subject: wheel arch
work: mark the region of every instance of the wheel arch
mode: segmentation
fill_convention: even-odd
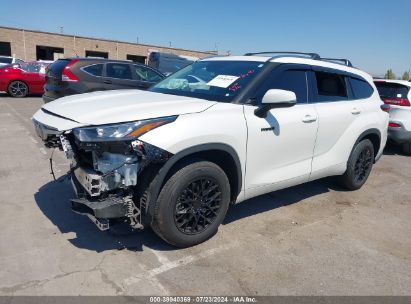
[[[155,175],[151,174],[152,180],[148,189],[150,198],[148,204],[148,210],[149,214],[153,214],[154,203],[157,199],[162,188],[168,179],[174,172],[188,161],[196,158],[209,161],[214,163],[221,167],[229,179],[231,192],[231,201],[235,201],[242,188],[242,182],[243,176],[240,159],[234,148],[226,144],[220,143],[208,143],[187,148],[175,154],[160,168],[158,170]]]
[[[373,129],[369,129],[360,134],[360,135],[354,145],[354,147],[360,142],[365,139],[369,139],[372,143],[374,147],[374,164],[375,162],[375,158],[377,155],[381,147],[381,131],[375,128],[371,128]]]

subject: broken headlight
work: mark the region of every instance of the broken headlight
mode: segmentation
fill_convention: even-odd
[[[127,140],[131,140],[135,139],[151,130],[168,123],[175,121],[178,116],[172,116],[160,118],[152,119],[116,124],[87,127],[78,128],[73,130],[73,133],[79,141],[84,142],[95,142],[110,141]]]

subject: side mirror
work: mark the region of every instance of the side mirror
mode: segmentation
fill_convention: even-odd
[[[265,94],[262,99],[262,104],[253,112],[257,117],[264,118],[266,117],[267,113],[270,109],[275,108],[290,107],[296,105],[296,96],[294,92],[285,90],[277,89],[269,89]]]

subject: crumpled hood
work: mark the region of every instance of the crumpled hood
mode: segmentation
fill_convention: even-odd
[[[64,97],[56,100],[44,105],[42,108],[50,112],[77,122],[83,125],[97,125],[140,120],[152,118],[193,113],[202,112],[216,103],[214,102],[195,98],[171,95],[138,90],[115,90],[89,93]]]

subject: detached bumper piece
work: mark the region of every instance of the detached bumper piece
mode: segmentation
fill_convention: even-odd
[[[89,217],[94,224],[102,231],[110,229],[110,219],[120,219],[118,218],[128,219],[133,229],[143,229],[141,214],[141,206],[136,206],[132,199],[132,195],[127,195],[124,193],[117,195],[113,194],[103,198],[98,198],[87,196],[87,190],[79,182],[73,173],[71,177],[72,184],[78,198],[71,200],[71,208],[73,212]]]
[[[85,198],[72,199],[71,202],[73,211],[80,214],[86,215],[88,214],[101,219],[108,219],[126,217],[128,213],[127,201],[122,198],[114,197],[109,197],[103,200],[91,201]]]

